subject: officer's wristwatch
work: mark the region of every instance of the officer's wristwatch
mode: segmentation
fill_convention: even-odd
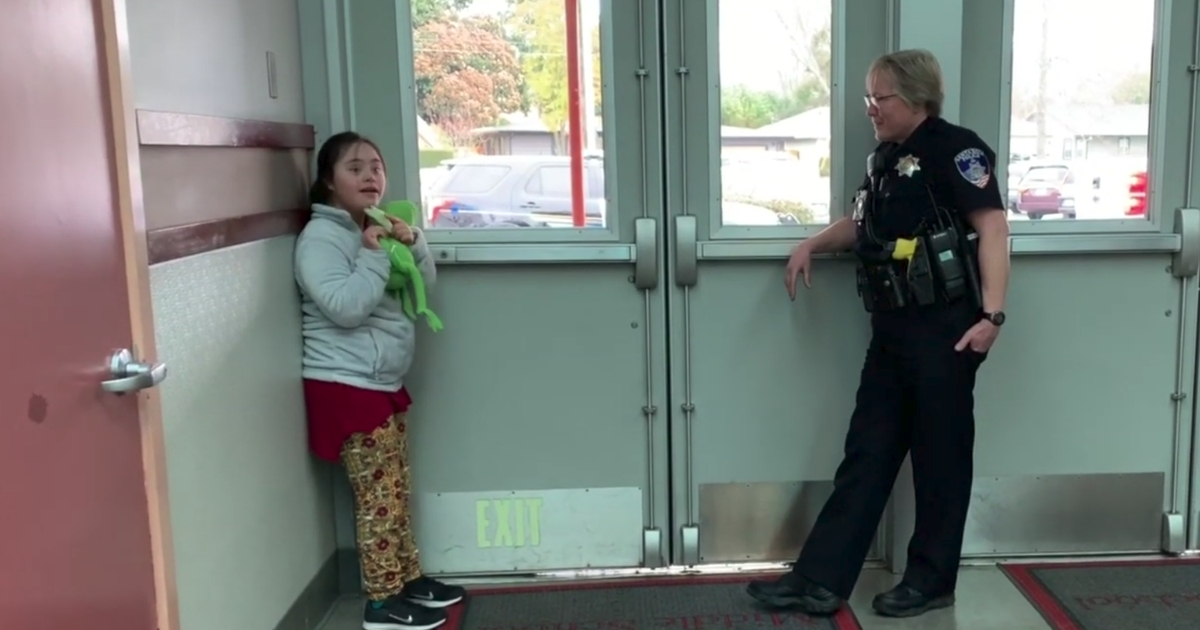
[[[1006,319],[1005,313],[1001,311],[990,312],[983,312],[983,319],[998,327],[1003,325]]]

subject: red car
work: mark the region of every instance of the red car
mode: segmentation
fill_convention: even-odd
[[[1128,189],[1129,197],[1129,205],[1125,213],[1128,216],[1145,216],[1147,208],[1147,184],[1148,176],[1146,171],[1140,171],[1135,173],[1131,178]]]
[[[1073,219],[1076,215],[1075,174],[1068,165],[1046,164],[1031,167],[1018,183],[1014,210],[1036,220],[1048,215],[1061,214],[1064,218]]]

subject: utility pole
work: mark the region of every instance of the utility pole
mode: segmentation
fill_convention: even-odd
[[[584,131],[583,146],[585,152],[596,148],[598,133],[595,109],[596,98],[595,89],[595,75],[592,18],[598,14],[599,8],[593,0],[584,0],[581,7],[580,18],[581,23],[580,38],[582,74],[583,110],[583,127]]]
[[[1036,97],[1036,143],[1037,155],[1043,158],[1048,157],[1047,139],[1047,101],[1048,81],[1052,60],[1050,52],[1050,23],[1049,0],[1042,0],[1041,5],[1042,12],[1041,21],[1041,43],[1038,73],[1038,81]]]

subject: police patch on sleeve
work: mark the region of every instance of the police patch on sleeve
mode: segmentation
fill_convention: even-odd
[[[956,155],[954,159],[955,165],[960,175],[971,184],[982,189],[990,182],[991,170],[986,154],[979,148],[969,148]]]

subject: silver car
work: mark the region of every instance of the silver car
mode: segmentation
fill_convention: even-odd
[[[569,227],[573,225],[569,156],[505,155],[501,156],[479,156],[444,161],[446,171],[429,187],[423,200],[428,225],[438,228],[456,228]],[[584,159],[584,199],[586,227],[605,227],[606,203],[604,192],[604,163],[601,157],[588,155]],[[726,222],[732,225],[795,225],[795,217],[752,204],[725,202],[723,209]]]

